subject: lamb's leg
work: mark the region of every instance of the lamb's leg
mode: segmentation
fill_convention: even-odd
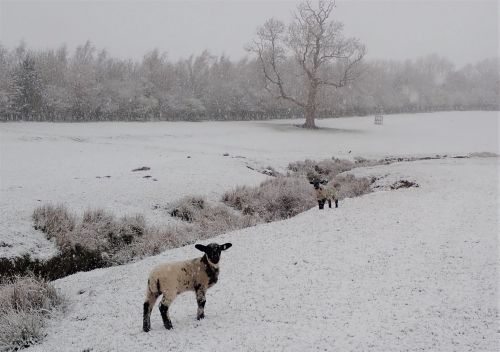
[[[169,298],[164,292],[164,294],[160,303],[159,308],[160,312],[163,322],[165,328],[169,330],[173,328],[171,321],[168,314],[168,310],[173,300],[173,299]]]
[[[146,299],[143,306],[143,329],[146,333],[147,332],[151,329],[150,317],[152,309],[157,299],[158,295],[155,293],[148,292]]]
[[[338,208],[338,199],[335,199],[335,208]]]
[[[331,199],[328,199],[328,202],[329,208],[332,208],[332,203]]]
[[[318,200],[319,209],[324,209],[325,201],[326,200]]]
[[[206,301],[206,296],[205,298],[206,290],[204,287],[200,285],[196,285],[195,288],[197,304],[198,304],[197,319],[198,320],[204,319],[205,315],[204,314],[204,309]]]

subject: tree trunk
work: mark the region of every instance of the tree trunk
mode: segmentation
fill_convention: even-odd
[[[316,103],[317,87],[315,84],[311,84],[308,95],[307,103],[305,107],[305,116],[306,120],[304,124],[303,125],[304,128],[312,129],[316,129],[315,121],[316,109],[317,108]]]

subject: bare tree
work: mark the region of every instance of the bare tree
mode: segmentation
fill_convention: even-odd
[[[360,72],[359,67],[365,53],[365,47],[355,38],[344,38],[342,34],[343,24],[335,21],[330,18],[335,7],[335,2],[331,0],[319,0],[316,7],[312,7],[310,0],[300,4],[295,12],[292,22],[287,26],[281,21],[271,18],[258,29],[256,38],[248,49],[256,54],[265,77],[266,89],[277,98],[289,101],[304,109],[306,121],[303,127],[316,129],[315,118],[318,106],[317,96],[320,89],[327,87],[339,88],[348,84],[357,78]],[[284,67],[291,63],[296,66],[298,72],[304,79],[305,88],[302,94],[291,94],[291,89],[287,85]]]

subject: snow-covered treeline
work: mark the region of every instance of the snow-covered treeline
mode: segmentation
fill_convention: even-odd
[[[265,79],[255,58],[247,58],[236,61],[224,56],[215,56],[206,51],[174,62],[157,50],[147,53],[140,62],[110,57],[105,50],[98,50],[88,41],[71,52],[64,45],[56,49],[31,50],[23,43],[11,50],[0,46],[0,120],[69,121],[132,120],[246,120],[301,117],[302,112],[285,101],[272,98],[265,89]],[[362,115],[378,112],[390,113],[447,110],[497,110],[499,106],[500,87],[499,58],[494,58],[457,68],[449,61],[436,55],[417,59],[399,62],[381,60],[364,62],[363,76],[351,85],[340,90],[327,90],[319,98],[318,117]],[[290,86],[300,96],[304,84],[289,63],[284,73],[291,82]]]

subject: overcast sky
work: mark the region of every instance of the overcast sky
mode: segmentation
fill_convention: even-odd
[[[9,48],[17,46],[22,39],[32,48],[54,48],[65,42],[70,49],[89,40],[99,48],[105,48],[115,57],[139,59],[147,52],[155,48],[167,52],[169,57],[173,60],[208,49],[215,54],[225,54],[236,60],[246,55],[243,47],[252,40],[257,27],[271,16],[288,22],[298,1],[267,1],[245,0],[219,1],[209,0],[187,1],[141,1],[137,0],[119,1],[115,0],[93,1],[0,0],[0,43]],[[338,0],[334,18],[345,24],[345,35],[358,37],[366,44],[368,51],[367,58],[380,58],[400,60],[435,53],[448,58],[459,66],[499,54],[499,1],[493,0],[485,1],[479,0],[457,1],[434,0],[424,1],[395,0],[379,1]]]

